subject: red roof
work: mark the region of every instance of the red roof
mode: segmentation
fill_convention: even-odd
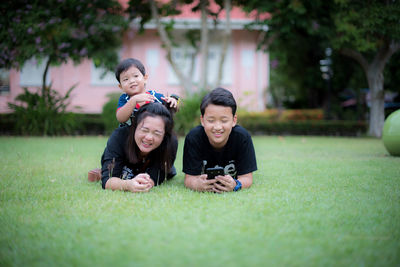
[[[198,18],[202,17],[200,11],[196,12],[192,12],[192,8],[198,4],[199,0],[197,0],[192,4],[186,5],[182,5],[177,8],[181,10],[181,14],[176,16],[172,16],[172,18],[179,19],[194,19]],[[231,20],[253,20],[257,18],[257,12],[255,11],[248,13],[244,12],[240,7],[233,6],[230,14]],[[210,7],[211,11],[216,12],[219,10],[219,6],[215,2],[211,0],[210,3]],[[259,14],[259,18],[262,20],[270,18],[270,13],[262,13],[264,14]],[[129,0],[119,0],[120,4],[127,9]],[[225,9],[219,15],[219,19],[225,19],[226,15]],[[162,0],[158,2],[170,2],[167,0]]]
[[[252,20],[256,19],[257,14],[256,11],[252,11],[250,14],[243,11],[240,7],[234,6],[233,5],[231,12],[230,11],[230,16],[232,20]],[[194,12],[191,11],[192,7],[196,6],[199,1],[195,1],[193,4],[189,5],[184,5],[179,8],[183,12],[179,15],[173,17],[175,18],[188,19],[198,18],[202,17],[200,11]],[[210,9],[211,11],[216,13],[219,9],[219,7],[214,1],[210,1]],[[226,15],[226,11],[224,9],[219,15],[219,19],[225,19]],[[261,19],[264,19],[269,18],[269,14],[262,14]]]

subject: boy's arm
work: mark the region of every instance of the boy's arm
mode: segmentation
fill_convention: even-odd
[[[245,175],[240,175],[238,176],[238,180],[241,182],[242,186],[242,188],[248,188],[252,185],[253,181],[253,173],[251,172],[252,173],[243,174]]]

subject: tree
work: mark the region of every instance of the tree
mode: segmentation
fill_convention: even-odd
[[[269,26],[269,30],[263,42],[265,44],[270,44],[272,39],[285,39],[300,29],[310,36],[318,37],[319,41],[316,46],[332,47],[335,51],[352,58],[363,68],[371,94],[371,104],[369,124],[369,135],[380,137],[384,120],[384,93],[383,86],[384,82],[383,75],[385,66],[393,54],[400,49],[400,1],[386,1],[376,0],[360,1],[352,0],[318,1],[287,0],[279,1],[268,1],[255,0],[241,2],[249,10],[255,9],[261,12],[271,12],[271,19],[259,22]]]
[[[67,62],[70,58],[74,63],[78,63],[84,58],[92,58],[96,66],[101,66],[107,69],[113,69],[118,61],[117,49],[122,43],[122,33],[128,26],[128,21],[123,15],[123,10],[117,0],[59,0],[39,1],[18,0],[14,1],[1,1],[0,6],[0,37],[1,41],[0,68],[20,68],[28,60],[32,58],[46,61],[46,67],[43,74],[42,97],[47,93],[45,82],[49,66],[57,65]]]
[[[330,6],[329,2],[323,1],[306,1],[302,3],[298,1],[241,1],[246,11],[258,10],[259,13],[270,13],[271,15],[269,19],[255,21],[254,24],[267,24],[268,30],[260,39],[260,49],[270,52],[271,72],[271,84],[269,88],[274,104],[279,107],[298,108],[318,108],[322,106],[329,106],[329,88],[321,75],[319,61],[325,57],[325,49],[329,46],[326,37],[327,30],[331,27],[329,10]]]
[[[336,34],[332,40],[333,46],[340,50],[342,54],[352,58],[359,63],[363,70],[367,79],[371,97],[371,104],[368,135],[377,137],[381,137],[384,121],[384,70],[392,55],[400,49],[400,1],[385,1],[377,0],[361,1],[337,0],[338,11],[335,15],[335,20]]]
[[[201,57],[200,72],[200,80],[199,87],[206,90],[210,85],[207,79],[208,74],[207,71],[208,69],[207,62],[209,46],[209,25],[208,20],[211,16],[214,20],[216,26],[219,22],[218,17],[220,12],[225,9],[226,13],[225,29],[220,40],[222,44],[222,51],[220,59],[216,84],[222,80],[222,72],[228,45],[231,33],[230,26],[230,20],[231,0],[215,1],[219,7],[219,11],[215,14],[209,9],[210,1],[206,0],[194,1],[190,0],[174,1],[162,3],[152,0],[130,0],[129,5],[128,12],[131,18],[140,18],[141,30],[143,30],[143,26],[151,20],[155,22],[162,44],[166,52],[166,57],[185,91],[190,94],[194,85],[192,78],[194,76],[192,72],[186,73],[181,69],[173,59],[172,52],[174,46],[178,46],[174,41],[174,21],[167,23],[163,22],[162,18],[168,17],[174,15],[180,14],[179,5],[196,3],[191,11],[201,11],[201,27],[199,33],[189,29],[186,34],[187,41],[191,44],[195,51],[195,54],[191,56],[192,63],[189,65],[194,66],[194,59],[199,53]]]

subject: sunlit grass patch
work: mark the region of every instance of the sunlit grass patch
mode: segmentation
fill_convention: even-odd
[[[101,154],[108,140],[104,137],[22,138],[0,137],[0,153],[2,170],[0,174],[0,266],[28,266],[133,266],[314,266],[328,265],[343,266],[365,265],[370,266],[397,266],[400,262],[400,158],[389,157],[380,140],[363,138],[285,137],[265,137],[257,136],[253,138],[257,156],[258,167],[252,187],[236,193],[217,194],[193,192],[183,186],[182,161],[183,138],[181,139],[176,163],[177,177],[145,194],[105,191],[100,184],[87,182],[87,170],[99,166]]]

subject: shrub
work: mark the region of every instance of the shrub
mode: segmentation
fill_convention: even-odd
[[[340,136],[361,136],[365,134],[367,130],[367,123],[363,121],[349,121],[333,120],[329,121],[321,120],[305,120],[295,121],[273,120],[270,115],[274,113],[275,112],[251,113],[245,113],[241,112],[238,116],[238,124],[244,127],[253,134],[282,135],[321,135],[325,136],[329,135]],[[92,135],[105,134],[104,120],[101,114],[75,114],[76,120],[80,122],[79,127],[74,130],[74,134]],[[0,114],[0,134],[16,134],[11,130],[15,122],[12,117],[13,114]],[[192,103],[193,109],[191,110],[199,113],[188,117],[192,118],[186,124],[186,129],[179,132],[180,135],[184,135],[193,127],[198,125],[200,113],[198,106]],[[176,115],[180,116],[178,121],[175,117],[175,122],[179,123],[186,118],[185,110],[180,110]],[[117,121],[111,117],[110,121]],[[115,104],[113,108],[115,113]],[[264,114],[269,113],[268,116]]]
[[[109,135],[110,134],[118,127],[119,123],[117,119],[116,118],[116,109],[118,101],[120,94],[118,93],[111,93],[107,95],[109,99],[107,103],[104,104],[102,111],[101,117],[104,124],[105,135]]]
[[[175,115],[174,121],[175,123],[175,130],[177,134],[182,135],[186,135],[191,129],[199,124],[200,120],[200,107],[201,101],[204,96],[207,92],[202,91],[194,94],[186,98],[181,98],[179,111]]]
[[[243,115],[238,117],[238,124],[244,127],[253,134],[282,135],[309,135],[342,136],[356,136],[365,135],[367,128],[366,122],[360,121],[342,121],[336,120],[334,121],[318,120],[283,121],[269,120],[260,116],[249,116]]]
[[[8,103],[10,109],[14,110],[13,116],[15,131],[15,133],[25,135],[51,135],[72,134],[77,124],[74,118],[74,114],[66,111],[69,104],[69,100],[70,94],[75,87],[76,86],[71,87],[64,96],[60,95],[56,90],[51,89],[51,85],[45,88],[43,95],[40,95],[36,92],[32,93],[27,88],[23,88],[24,92],[17,96],[15,100],[22,102],[20,105],[11,103]]]
[[[0,114],[0,134],[3,135],[11,135],[15,134],[15,121],[13,117],[13,114],[9,113],[10,114]]]
[[[258,119],[272,121],[289,121],[312,120],[322,120],[324,116],[322,109],[296,109],[284,110],[280,111],[277,109],[269,109],[262,112],[250,112],[242,111],[238,112],[238,116],[244,116],[248,118]]]
[[[79,127],[75,129],[74,134],[79,135],[101,135],[105,134],[105,128],[103,120],[101,114],[92,114],[76,113],[75,116],[76,120],[80,122]]]

